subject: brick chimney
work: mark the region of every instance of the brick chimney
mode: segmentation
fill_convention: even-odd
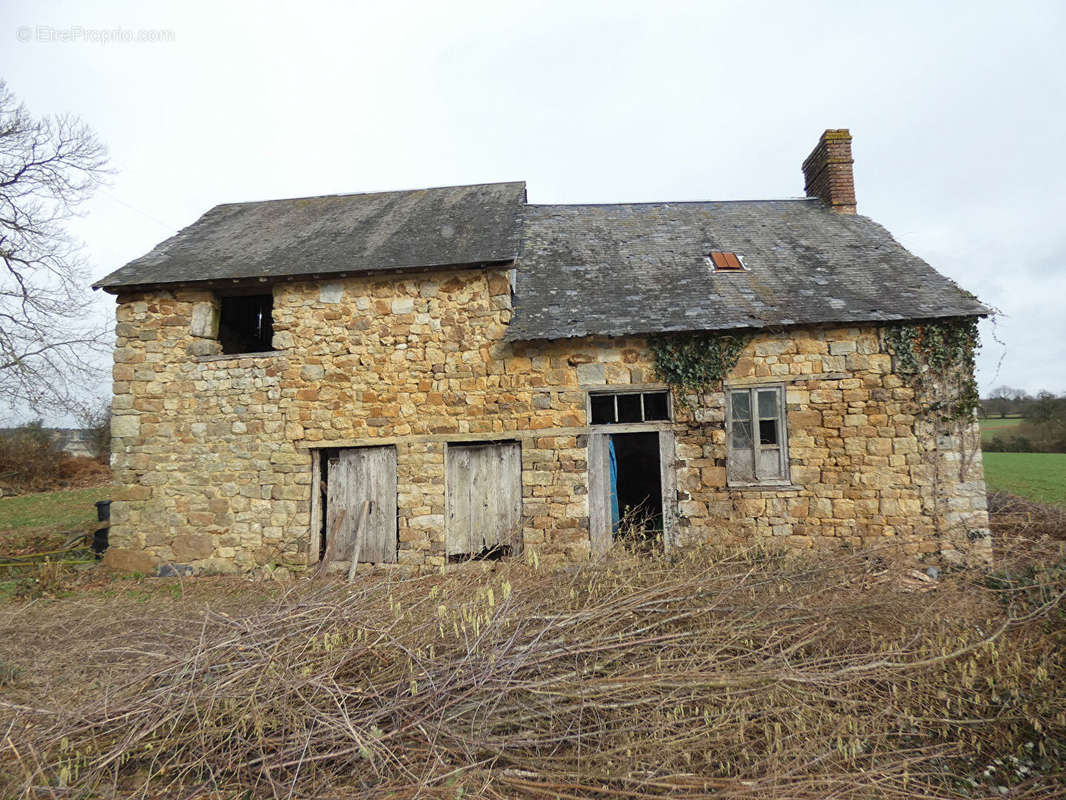
[[[805,178],[805,192],[808,197],[817,197],[823,200],[834,212],[856,214],[856,199],[854,187],[851,146],[852,138],[848,129],[829,129],[823,133],[817,145],[803,163],[802,167]]]

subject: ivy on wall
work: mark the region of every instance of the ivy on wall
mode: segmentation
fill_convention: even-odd
[[[894,360],[894,369],[911,384],[924,413],[945,422],[971,420],[980,401],[974,374],[975,353],[980,345],[976,317],[889,326],[883,330],[884,341]],[[690,408],[690,398],[719,390],[726,375],[735,366],[743,349],[751,340],[751,334],[719,332],[659,334],[648,339],[658,377],[668,385],[681,405]]]
[[[937,415],[942,422],[971,420],[978,407],[979,396],[974,374],[975,356],[979,343],[977,319],[972,317],[892,326],[884,329],[884,341],[893,357],[896,372],[907,379],[915,390],[916,400],[923,405],[923,411],[929,415]]]
[[[717,332],[699,332],[694,333],[662,334],[650,337],[649,344],[654,360],[655,370],[660,379],[669,385],[679,403],[687,408],[691,394],[698,396],[718,389],[725,376],[736,364],[743,349],[751,339],[751,335]]]

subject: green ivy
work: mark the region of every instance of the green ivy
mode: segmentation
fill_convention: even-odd
[[[715,332],[664,334],[654,336],[649,339],[649,345],[654,358],[655,370],[660,379],[669,385],[680,403],[687,406],[689,395],[700,395],[716,390],[727,374],[736,364],[743,349],[751,339],[750,335]]]
[[[916,397],[928,413],[939,414],[943,421],[967,420],[972,418],[979,404],[979,394],[974,376],[975,354],[979,346],[979,337],[976,317],[914,324],[905,324],[889,327],[884,330],[884,340],[894,358],[896,372],[908,378],[916,392]]]

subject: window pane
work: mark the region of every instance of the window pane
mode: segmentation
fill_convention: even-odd
[[[668,409],[667,392],[658,392],[644,394],[644,417],[646,421],[663,420],[669,419]]]
[[[783,477],[783,473],[781,461],[781,452],[778,448],[770,449],[760,450],[758,454],[757,477],[761,479],[779,479]]]
[[[733,449],[750,449],[752,442],[752,430],[750,421],[734,421],[732,425],[732,440],[731,445]]]
[[[641,422],[641,399],[640,394],[617,394],[618,423]]]
[[[731,398],[731,404],[732,418],[735,420],[745,420],[750,419],[751,415],[750,402],[750,393],[746,392],[733,392]]]
[[[770,420],[759,420],[759,427],[760,444],[765,445],[774,445],[778,444],[778,423],[775,418]]]
[[[775,391],[758,391],[758,400],[759,416],[763,418],[776,418],[778,415],[778,393]]]
[[[590,399],[591,407],[592,424],[605,424],[614,422],[614,397],[611,395],[592,395]]]

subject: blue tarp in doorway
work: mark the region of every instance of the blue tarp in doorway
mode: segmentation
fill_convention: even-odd
[[[609,487],[611,511],[612,532],[617,532],[620,518],[618,494],[617,490],[618,474],[617,460],[613,438],[613,436],[608,436],[609,448],[609,459],[610,463],[609,476]]]

